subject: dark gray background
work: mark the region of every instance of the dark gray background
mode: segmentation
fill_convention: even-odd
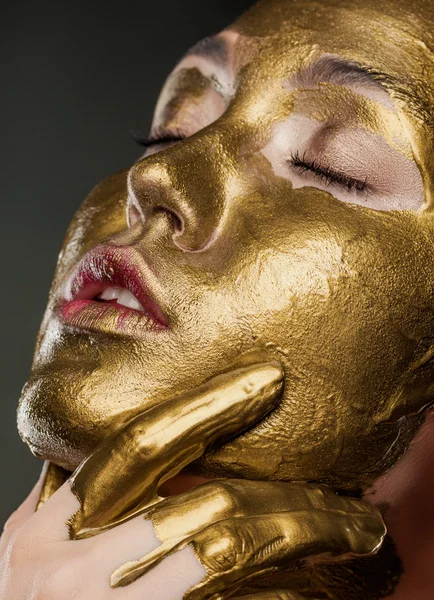
[[[1,354],[0,453],[2,460],[0,479],[0,527],[11,512],[25,497],[35,481],[42,465],[30,453],[16,433],[15,416],[17,401],[29,370],[36,332],[43,312],[57,256],[66,227],[76,208],[94,184],[109,174],[127,166],[138,156],[139,150],[128,133],[132,127],[147,131],[156,97],[165,77],[181,55],[200,38],[217,31],[229,23],[250,4],[252,0],[152,0],[107,2],[70,0],[50,3],[23,1],[3,5],[0,29],[1,51],[1,92],[0,97],[2,170],[0,231],[2,272],[1,315]]]

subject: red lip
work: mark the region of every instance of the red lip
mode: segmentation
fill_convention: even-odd
[[[168,328],[168,320],[152,296],[143,274],[150,271],[141,256],[131,247],[120,247],[101,245],[88,252],[79,263],[65,286],[60,312],[61,321],[80,328],[113,332],[137,332],[137,328],[154,331]],[[122,288],[132,293],[145,310],[137,310],[115,303],[97,301],[97,296],[108,287]]]

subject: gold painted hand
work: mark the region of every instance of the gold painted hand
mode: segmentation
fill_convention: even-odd
[[[69,522],[70,538],[77,539],[92,536],[121,523],[161,500],[158,491],[163,482],[173,477],[187,465],[205,453],[210,447],[246,430],[278,405],[283,385],[283,373],[279,363],[271,362],[242,367],[214,378],[193,390],[170,399],[146,411],[128,422],[111,438],[102,445],[77,469],[71,480],[72,490],[79,500],[81,508]]]
[[[114,572],[111,579],[111,586],[117,587],[126,585],[143,575],[171,554],[189,545],[206,571],[206,577],[183,596],[187,600],[219,599],[233,597],[242,584],[266,575],[272,587],[274,573],[278,570],[292,571],[307,563],[334,562],[375,554],[381,546],[386,530],[380,512],[374,506],[363,501],[339,496],[328,487],[300,483],[266,482],[242,480],[216,480],[202,485],[180,495],[165,499],[145,512],[145,518],[151,519],[156,533],[162,544],[142,559],[125,564]],[[255,600],[283,599],[294,600],[300,597],[294,591],[261,591]]]

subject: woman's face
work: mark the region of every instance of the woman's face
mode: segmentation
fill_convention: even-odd
[[[249,358],[251,351],[282,362],[286,375],[284,396],[279,408],[258,426],[195,464],[196,472],[213,475],[322,481],[343,488],[364,487],[399,458],[420,423],[419,413],[431,400],[431,368],[434,331],[433,298],[434,271],[433,168],[434,66],[429,49],[433,20],[433,6],[421,0],[410,16],[403,1],[380,5],[372,0],[322,1],[263,0],[226,31],[197,45],[184,57],[167,80],[157,104],[151,136],[155,140],[132,168],[108,179],[94,189],[78,211],[68,231],[42,327],[30,379],[23,392],[19,412],[20,432],[36,454],[73,469],[100,441],[128,419],[167,398],[191,388]]]

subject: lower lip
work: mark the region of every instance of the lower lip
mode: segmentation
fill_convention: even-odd
[[[109,333],[129,334],[140,337],[140,333],[159,332],[168,329],[158,322],[149,315],[143,312],[131,309],[115,303],[103,302],[99,302],[92,300],[81,300],[66,301],[60,308],[59,315],[63,322],[75,328],[82,330]]]

